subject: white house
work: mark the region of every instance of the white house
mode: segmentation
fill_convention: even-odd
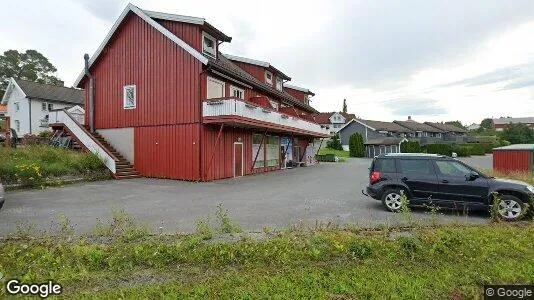
[[[7,104],[7,111],[6,116],[10,117],[11,128],[15,130],[18,136],[21,137],[26,134],[38,134],[44,131],[50,130],[48,124],[48,119],[49,111],[57,109],[70,108],[78,106],[74,111],[78,113],[83,110],[84,100],[84,91],[80,89],[37,83],[30,81],[11,78],[1,102],[2,106]]]
[[[315,115],[316,122],[321,125],[325,126],[329,128],[330,134],[334,134],[338,132],[345,124],[352,120],[356,118],[354,114],[352,114],[341,112],[323,112]]]

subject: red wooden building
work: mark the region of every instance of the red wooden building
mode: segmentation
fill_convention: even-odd
[[[517,172],[521,172],[530,173],[534,174],[534,144],[514,144],[516,145],[511,145],[497,148],[493,149],[493,166],[494,170],[504,173]]]
[[[239,176],[279,169],[308,162],[313,154],[312,142],[314,138],[327,137],[327,131],[315,122],[312,115],[317,112],[307,102],[284,90],[283,84],[291,78],[266,62],[223,55],[218,50],[219,44],[232,41],[229,37],[201,18],[183,16],[142,10],[130,4],[125,9],[91,59],[86,58],[86,68],[77,79],[75,85],[86,90],[86,123],[89,128],[70,130],[79,132],[78,140],[98,147],[108,166],[114,173],[123,175],[136,174],[149,177],[202,181]],[[54,116],[57,124],[71,123],[66,116]]]

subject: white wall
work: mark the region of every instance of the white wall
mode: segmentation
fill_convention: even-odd
[[[23,136],[24,134],[29,133],[30,129],[29,124],[29,106],[28,99],[26,99],[24,94],[17,88],[19,87],[14,87],[12,92],[7,101],[7,114],[5,114],[11,118],[11,128],[15,129],[19,137]],[[16,130],[15,124],[16,119],[20,122],[20,130]],[[16,111],[15,103],[18,102],[19,104],[19,111]]]
[[[38,134],[44,131],[51,131],[50,127],[47,126],[41,127],[41,120],[45,118],[47,114],[49,116],[48,105],[49,103],[53,105],[53,109],[61,109],[73,106],[73,104],[68,104],[57,102],[49,101],[49,102],[36,99],[30,99],[31,105],[31,121],[32,125],[31,132],[33,134]],[[46,110],[42,110],[42,103],[46,103],[47,105]]]
[[[118,152],[132,164],[134,164],[134,130],[133,126],[128,128],[123,128],[101,129],[95,130],[104,137],[110,145],[114,147]]]

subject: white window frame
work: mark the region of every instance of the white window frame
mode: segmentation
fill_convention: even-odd
[[[52,111],[53,109],[53,103],[47,103],[47,111]]]
[[[272,85],[273,83],[273,73],[269,71],[265,71],[265,80],[267,84]],[[269,74],[271,78],[269,80],[268,76]]]
[[[48,111],[48,103],[46,102],[41,102],[41,111]]]
[[[232,97],[234,97],[245,100],[245,90],[236,86],[232,85],[230,87],[230,96]],[[241,92],[242,97],[237,97],[234,95],[234,91],[238,91]]]
[[[135,109],[136,107],[137,100],[136,85],[127,85],[123,87],[123,109]],[[131,106],[127,105],[127,89],[131,89],[129,88],[133,88],[133,93],[134,97],[133,102],[133,106]]]
[[[19,132],[20,134],[20,120],[14,120],[15,125],[15,129],[18,135]]]
[[[210,98],[209,95],[209,81],[212,81],[216,83],[222,84],[222,88],[223,94],[222,92],[222,97],[226,97],[226,83],[223,81],[216,79],[212,77],[208,76],[207,79],[206,91],[206,95],[207,99],[218,99],[216,98]]]
[[[213,58],[217,58],[217,40],[206,32],[203,32],[202,35],[202,53],[207,55]],[[205,44],[204,39],[206,38],[212,41],[214,46],[213,49],[213,53],[211,50],[207,50],[210,48],[204,48]]]
[[[15,113],[16,112],[20,111],[20,102],[14,102],[15,109]]]
[[[283,80],[277,76],[275,81],[276,83],[276,88],[278,91],[282,91],[283,89]]]

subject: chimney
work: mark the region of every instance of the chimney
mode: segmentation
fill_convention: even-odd
[[[411,116],[408,116],[408,120],[411,120]]]

